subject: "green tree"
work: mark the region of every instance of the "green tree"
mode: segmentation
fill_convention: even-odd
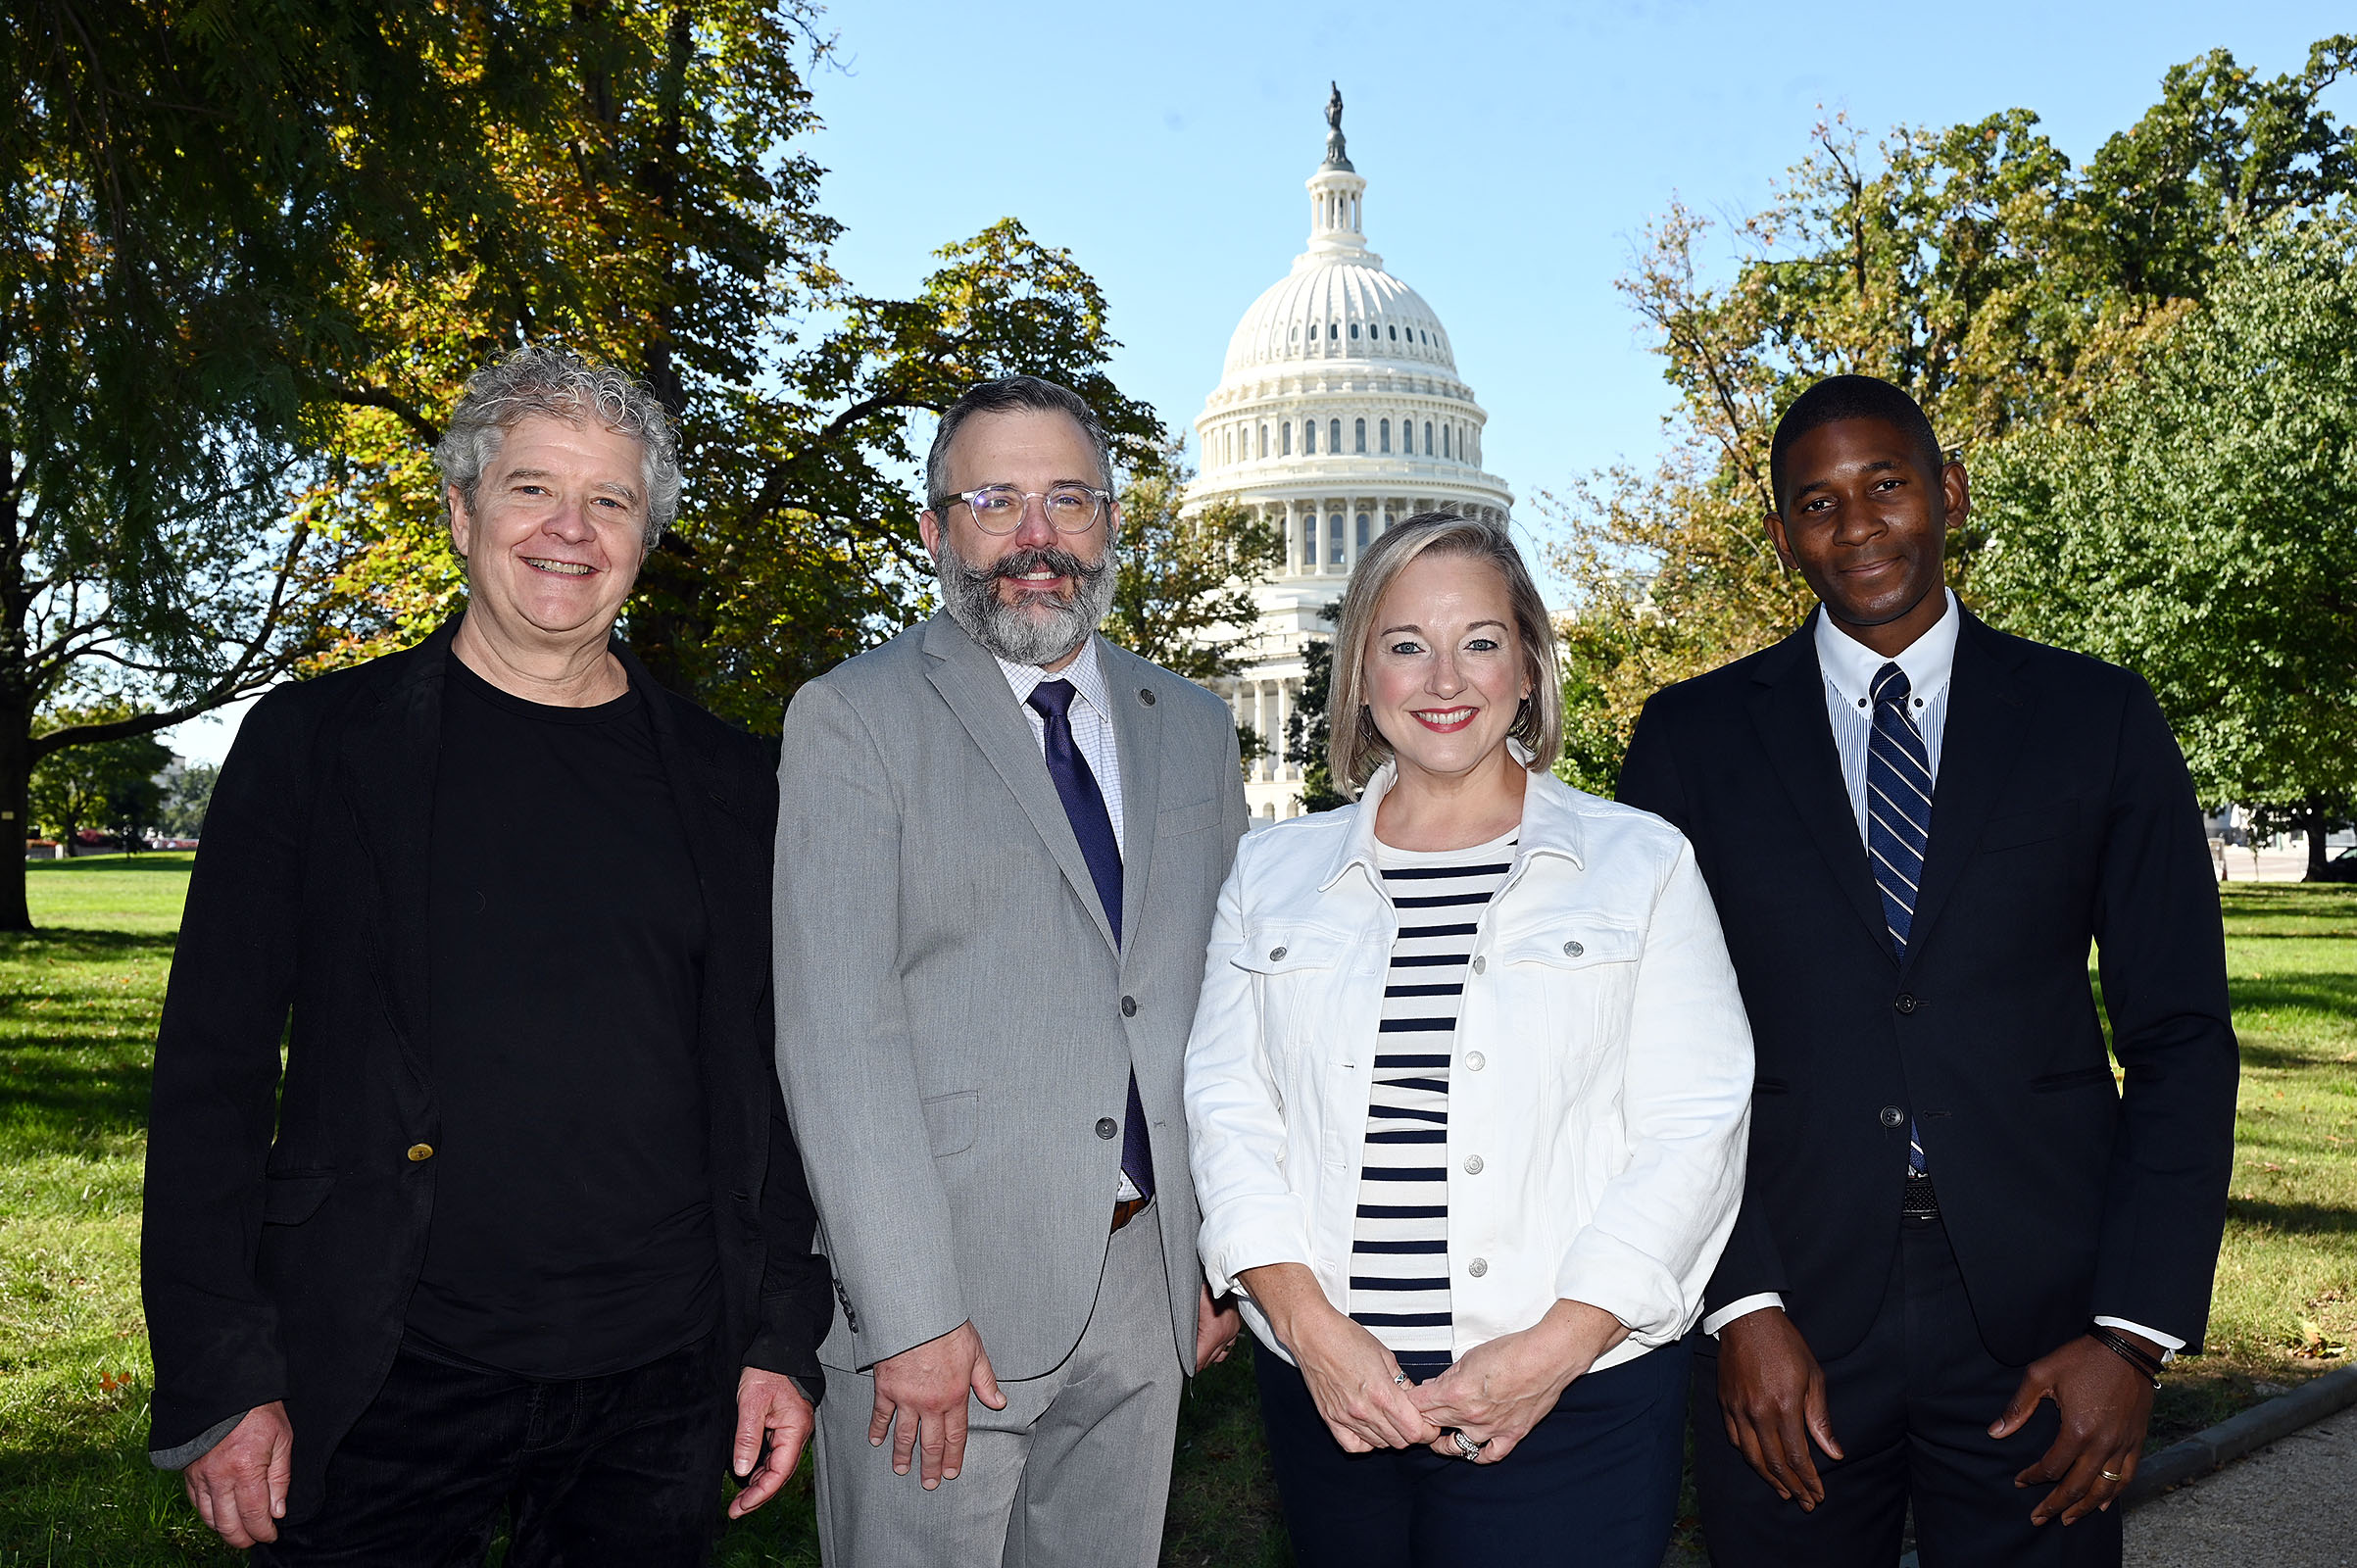
[[[643,376],[678,417],[687,486],[680,517],[646,564],[623,630],[658,678],[749,727],[771,731],[800,683],[899,627],[926,601],[929,579],[908,483],[930,420],[975,380],[1024,371],[1062,380],[1094,403],[1130,462],[1150,459],[1162,431],[1150,408],[1123,395],[1104,370],[1113,349],[1103,293],[1067,251],[1041,244],[1010,219],[938,252],[941,265],[909,300],[863,296],[833,271],[826,252],[839,227],[817,208],[818,167],[786,147],[817,123],[802,62],[825,53],[801,4],[737,1],[716,6],[532,6],[518,15],[514,36],[470,35],[451,74],[475,94],[474,79],[506,83],[518,58],[535,68],[516,92],[532,113],[499,107],[486,215],[444,233],[444,265],[390,278],[369,290],[368,335],[385,350],[339,391],[329,471],[308,497],[304,516],[356,548],[327,584],[339,638],[324,662],[349,662],[412,642],[461,606],[463,573],[449,550],[428,450],[468,373],[520,338],[552,334]]]
[[[2158,104],[2076,170],[2022,109],[1939,130],[1897,129],[1872,149],[1839,119],[1822,126],[1768,207],[1734,229],[1743,257],[1728,284],[1706,283],[1696,259],[1713,240],[1711,224],[1674,205],[1620,286],[1657,337],[1665,376],[1679,396],[1667,455],[1654,466],[1613,467],[1540,503],[1563,527],[1553,564],[1576,588],[1565,639],[1578,679],[1570,720],[1588,777],[1609,774],[1644,700],[1654,690],[1758,648],[1795,623],[1811,602],[1805,586],[1777,563],[1759,520],[1770,508],[1767,452],[1776,418],[1803,387],[1829,372],[1876,373],[1911,390],[1948,442],[1978,458],[2014,432],[2071,416],[2200,301],[2218,270],[2248,249],[2275,215],[2314,213],[2357,190],[2352,136],[2321,106],[2322,95],[2357,63],[2357,39],[2336,36],[2316,45],[2302,71],[2262,81],[2220,51],[2168,73]],[[1951,554],[1951,582],[1968,588],[1980,536],[1972,530]]]
[[[1304,673],[1299,698],[1287,719],[1284,757],[1301,768],[1303,810],[1310,812],[1329,810],[1350,803],[1335,785],[1329,757],[1330,715],[1333,654],[1330,640],[1311,638],[1303,643]]]
[[[1113,605],[1103,629],[1110,640],[1192,680],[1203,681],[1236,673],[1243,665],[1243,652],[1255,636],[1258,612],[1252,593],[1285,565],[1285,542],[1281,525],[1260,519],[1228,502],[1187,511],[1185,485],[1192,476],[1174,447],[1133,473],[1121,490],[1122,529],[1113,543],[1118,568]]]
[[[482,138],[463,131],[470,101],[446,90],[435,66],[474,23],[471,7],[305,0],[256,7],[124,0],[104,7],[31,0],[0,16],[0,68],[10,108],[0,124],[0,821],[25,814],[33,769],[64,750],[148,733],[266,686],[316,646],[303,584],[327,566],[319,535],[287,518],[286,495],[315,469],[318,400],[363,342],[350,280],[396,273],[431,256],[434,213],[471,200]],[[40,724],[71,694],[104,697],[104,720]],[[27,925],[21,873],[0,880],[0,929]]]
[[[2322,870],[2326,826],[2346,816],[2357,792],[2357,219],[2334,215],[2268,222],[2247,254],[2229,255],[2210,275],[2207,300],[2089,401],[2083,415],[2021,433],[1993,447],[1978,472],[1976,511],[1988,539],[1976,571],[1987,608],[2011,628],[2136,667],[2154,685],[2207,803],[2254,806],[2307,830],[2312,877]]]
[[[57,749],[45,754],[29,784],[30,820],[55,834],[73,855],[79,830],[97,826],[126,835],[152,824],[163,798],[154,777],[172,763],[174,754],[149,734],[135,734]],[[123,713],[101,710],[64,710],[43,719],[45,729],[101,725],[122,719]]]
[[[170,836],[179,838],[201,837],[203,825],[220,773],[219,765],[210,763],[189,763],[166,769],[163,803],[155,820],[157,826]]]

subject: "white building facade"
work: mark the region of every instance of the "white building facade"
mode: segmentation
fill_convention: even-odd
[[[1365,182],[1345,154],[1339,92],[1329,103],[1327,158],[1306,182],[1313,214],[1308,248],[1246,312],[1228,346],[1222,378],[1196,422],[1202,457],[1189,508],[1228,502],[1281,525],[1288,544],[1285,569],[1255,594],[1260,614],[1242,674],[1210,683],[1270,751],[1250,769],[1246,795],[1256,819],[1273,820],[1301,813],[1301,767],[1283,759],[1287,727],[1300,702],[1305,642],[1333,636],[1326,618],[1360,553],[1382,530],[1417,512],[1445,510],[1504,521],[1514,501],[1504,481],[1480,465],[1486,414],[1457,375],[1448,334],[1432,309],[1368,248],[1360,217]]]

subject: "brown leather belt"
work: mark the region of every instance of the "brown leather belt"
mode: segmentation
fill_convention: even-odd
[[[1151,1198],[1142,1198],[1131,1200],[1118,1200],[1113,1208],[1109,1233],[1117,1233],[1149,1205]]]

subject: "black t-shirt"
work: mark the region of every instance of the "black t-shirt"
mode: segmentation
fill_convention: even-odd
[[[524,1377],[588,1377],[643,1365],[699,1339],[718,1321],[717,1256],[706,1173],[707,1123],[697,1065],[697,1005],[707,919],[686,835],[638,693],[586,710],[543,706],[499,691],[453,657],[448,663],[430,851],[429,1059],[442,1116],[427,1257],[407,1316],[411,1329],[459,1354]]]

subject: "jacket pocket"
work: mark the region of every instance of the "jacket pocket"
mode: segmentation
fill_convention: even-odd
[[[2113,1087],[2114,1081],[2111,1069],[2106,1066],[2093,1066],[2036,1077],[2030,1081],[2029,1088],[2036,1093],[2051,1093],[2091,1086],[2099,1084],[2108,1089]]]
[[[961,1153],[970,1148],[976,1139],[979,1117],[979,1091],[966,1091],[925,1098],[921,1103],[931,1153],[937,1158]]]
[[[1492,957],[1492,979],[1498,986],[1499,1016],[1508,1020],[1546,1019],[1545,1079],[1564,1093],[1576,1093],[1601,1059],[1600,1053],[1627,1037],[1644,936],[1637,929],[1568,914],[1500,938]]]
[[[1217,797],[1203,801],[1160,810],[1156,815],[1155,836],[1159,839],[1169,839],[1214,827],[1220,821],[1222,803]]]
[[[1262,976],[1282,976],[1316,970],[1334,970],[1342,965],[1353,945],[1348,937],[1331,929],[1279,920],[1248,921],[1243,941],[1231,961],[1239,967]]]
[[[1983,854],[2024,847],[2049,841],[2061,835],[2071,826],[2076,805],[2075,799],[2067,799],[2048,807],[1992,820],[1984,830],[1980,844]]]
[[[314,1216],[337,1181],[336,1173],[313,1173],[269,1176],[266,1181],[263,1217],[265,1225],[299,1225]]]

